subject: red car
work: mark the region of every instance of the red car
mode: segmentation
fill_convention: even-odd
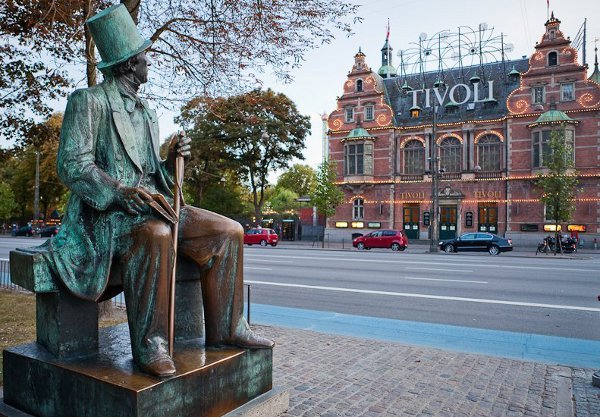
[[[404,251],[408,245],[408,239],[403,231],[391,230],[378,230],[356,238],[353,241],[353,246],[359,249],[359,250],[375,248],[390,248],[394,251]]]
[[[272,229],[266,228],[255,228],[253,229],[249,229],[244,235],[244,244],[252,245],[255,244],[260,244],[261,246],[265,246],[270,245],[274,247],[278,244],[278,236],[276,232]]]

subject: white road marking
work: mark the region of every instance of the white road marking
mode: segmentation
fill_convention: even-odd
[[[278,255],[273,255],[268,259],[275,258],[282,258],[317,261],[340,261],[353,262],[376,263],[381,264],[383,263],[404,265],[413,264],[422,265],[425,263],[429,265],[438,265],[443,266],[448,264],[444,262],[432,262],[418,261],[396,260],[377,259],[355,258],[324,257],[316,256],[300,256]],[[485,264],[469,264],[467,265],[471,267],[494,268],[516,269],[539,270],[563,271],[576,272],[590,272],[592,269],[562,268],[553,267],[531,266],[503,265]]]
[[[266,270],[271,271],[272,269],[273,268],[259,267],[254,267],[244,266],[244,269],[248,269],[261,270]]]
[[[411,270],[424,270],[435,271],[456,272],[466,272],[471,273],[475,271],[471,270],[452,269],[444,268],[435,268],[415,267],[407,267],[404,269]]]
[[[442,296],[425,294],[407,293],[381,291],[334,287],[305,285],[301,284],[294,284],[248,280],[244,282],[251,284],[265,285],[308,289],[330,291],[392,296],[401,297],[430,299],[450,301],[458,301],[488,304],[494,304],[527,307],[534,307],[564,310],[568,310],[592,312],[600,312],[600,308],[594,308],[566,305],[561,305],[538,303],[534,303],[504,300],[482,299],[448,296]]]
[[[449,282],[468,283],[484,284],[488,284],[488,281],[464,280],[440,279],[433,278],[413,277],[401,277],[402,279],[411,280],[435,281]]]
[[[250,257],[248,260],[249,256],[244,259],[251,262],[260,262],[279,263],[286,263],[290,264],[294,262],[292,261],[276,260],[268,259],[270,258],[264,259],[254,259],[254,257]]]

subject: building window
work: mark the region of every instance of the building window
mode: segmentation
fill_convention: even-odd
[[[553,51],[548,54],[548,66],[554,66],[558,65],[558,57],[557,52]]]
[[[543,104],[544,102],[544,96],[545,91],[544,86],[537,86],[532,88],[532,103],[535,104]]]
[[[572,83],[568,83],[564,84],[561,84],[560,88],[561,96],[561,101],[572,101],[575,99],[574,88],[574,84]]]
[[[356,91],[358,92],[362,92],[363,90],[363,81],[361,80],[357,80],[356,83]]]
[[[492,134],[488,134],[480,138],[477,144],[477,163],[482,171],[501,171],[501,165],[502,143],[498,136]]]
[[[403,149],[404,159],[404,174],[423,174],[424,170],[424,147],[421,141],[417,140],[412,140],[407,143]]]
[[[419,118],[421,111],[420,107],[417,106],[410,109],[410,112],[411,118]]]
[[[373,169],[373,159],[372,155],[373,151],[373,147],[372,143],[362,143],[358,144],[347,144],[345,148],[345,169],[346,175],[372,175]]]
[[[364,219],[364,201],[362,198],[358,198],[353,201],[353,220],[360,220]]]
[[[352,107],[346,107],[345,110],[345,122],[353,122],[354,120],[354,108]]]
[[[553,30],[550,31],[550,37],[549,35],[550,40],[554,40],[556,37],[556,32]]]
[[[451,137],[446,137],[440,144],[440,168],[445,170],[447,172],[461,172],[461,153],[462,149],[461,142],[457,138]]]
[[[365,119],[366,121],[370,121],[374,119],[374,106],[372,105],[367,105],[365,108]]]
[[[543,131],[539,131],[533,132],[533,138],[532,143],[533,147],[532,151],[533,161],[533,168],[545,167],[545,160],[547,160],[551,152],[549,143],[553,130],[545,130]],[[574,161],[574,131],[570,129],[566,129],[563,131],[557,130],[558,134],[564,134],[564,139],[566,142],[570,151],[566,157]]]

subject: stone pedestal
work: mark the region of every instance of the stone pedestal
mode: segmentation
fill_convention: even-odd
[[[186,417],[221,416],[272,389],[272,349],[255,350],[234,348],[218,349],[204,348],[200,339],[176,345],[174,359],[177,369],[176,375],[166,379],[155,378],[138,371],[131,357],[127,325],[121,325],[100,331],[99,348],[97,353],[85,357],[58,359],[36,343],[11,348],[4,351],[4,400],[7,405],[37,417],[156,417],[171,416]]]

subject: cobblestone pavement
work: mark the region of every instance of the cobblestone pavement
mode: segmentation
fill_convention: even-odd
[[[534,417],[600,417],[600,389],[591,385],[591,370],[566,367],[422,347],[318,333],[312,331],[263,326],[254,326],[258,332],[275,340],[274,359],[274,386],[286,388],[290,393],[290,409],[280,417],[300,416],[311,417],[364,416],[507,417],[527,416]]]

